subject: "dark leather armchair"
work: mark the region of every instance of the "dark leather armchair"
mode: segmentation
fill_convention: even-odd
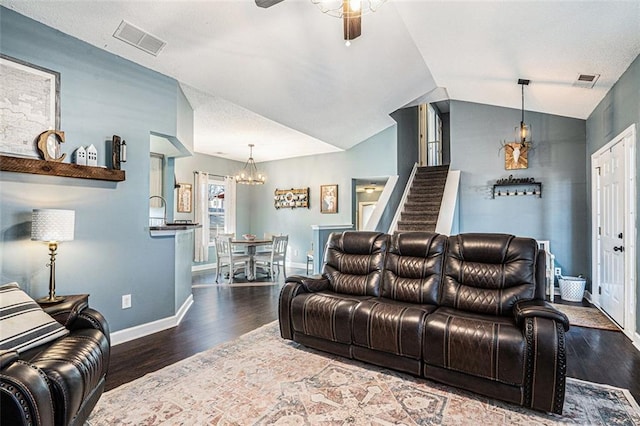
[[[71,331],[68,335],[19,354],[12,351],[0,354],[0,424],[5,425],[82,425],[99,399],[104,389],[110,354],[109,328],[107,322],[100,313],[88,307],[86,299],[70,298],[69,300],[46,308],[46,312]]]

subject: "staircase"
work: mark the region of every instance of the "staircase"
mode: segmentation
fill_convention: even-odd
[[[405,203],[399,220],[397,224],[397,232],[408,231],[422,231],[435,232],[443,194],[449,168],[449,165],[443,166],[418,167]]]

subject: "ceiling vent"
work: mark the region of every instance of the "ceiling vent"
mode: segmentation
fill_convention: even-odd
[[[163,48],[167,43],[154,36],[123,20],[113,35],[114,37],[142,50],[156,57]]]
[[[589,89],[593,88],[600,76],[599,74],[579,74],[577,78],[573,84],[574,87],[585,88]]]

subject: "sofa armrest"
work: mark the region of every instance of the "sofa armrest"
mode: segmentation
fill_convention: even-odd
[[[104,316],[99,312],[91,308],[86,308],[76,314],[73,321],[68,322],[67,327],[71,331],[83,329],[96,329],[101,331],[106,337],[110,346],[110,332],[108,324]]]
[[[53,304],[45,304],[41,306],[46,313],[52,317],[62,325],[67,327],[69,323],[74,321],[77,316],[80,312],[88,307],[88,294],[67,296],[63,301]]]
[[[20,360],[11,361],[12,354],[5,353],[1,356],[3,365],[0,371],[0,424],[15,425],[31,425],[42,426],[55,424],[53,397],[50,390],[48,380],[44,372],[30,363]]]
[[[534,317],[545,318],[555,321],[563,325],[564,331],[568,331],[570,326],[568,317],[563,313],[554,308],[552,305],[545,301],[539,300],[529,300],[525,301],[520,301],[515,303],[513,310],[516,323],[518,326],[522,327],[526,318],[530,318]]]
[[[286,283],[296,283],[302,285],[307,292],[317,292],[329,289],[329,280],[319,275],[310,277],[298,275],[294,275],[286,278]]]

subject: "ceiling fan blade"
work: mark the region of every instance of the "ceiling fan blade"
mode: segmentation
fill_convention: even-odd
[[[268,8],[283,1],[284,0],[255,0],[256,5],[262,8]]]
[[[344,40],[353,40],[361,35],[361,10],[359,9],[354,11],[349,8],[349,2],[344,0],[343,7],[343,18]]]

